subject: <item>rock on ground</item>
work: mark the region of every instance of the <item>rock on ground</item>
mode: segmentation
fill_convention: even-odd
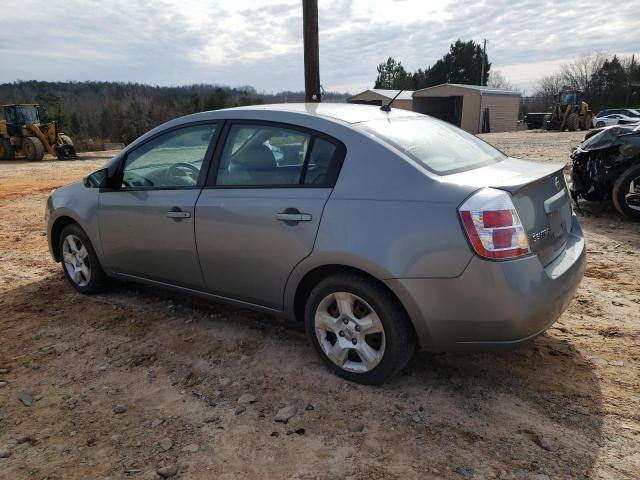
[[[175,465],[172,466],[164,467],[159,468],[156,473],[161,477],[164,478],[168,478],[172,477],[176,475],[178,471],[178,467]]]
[[[294,416],[295,416],[297,412],[295,406],[290,405],[280,409],[277,413],[274,419],[275,422],[286,423]]]
[[[255,403],[256,402],[256,398],[254,395],[246,393],[239,397],[238,402],[240,404],[246,405]]]

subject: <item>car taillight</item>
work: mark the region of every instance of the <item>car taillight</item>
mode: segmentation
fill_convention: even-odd
[[[530,253],[530,245],[526,233],[510,196],[507,192],[490,188],[486,188],[474,194],[459,207],[459,212],[465,232],[473,248],[478,255],[491,259],[509,259],[525,255]]]

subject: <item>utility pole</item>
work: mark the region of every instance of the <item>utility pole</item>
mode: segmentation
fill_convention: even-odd
[[[302,0],[303,12],[303,29],[304,51],[305,92],[306,102],[321,102],[319,62],[318,20],[318,7],[317,0]]]
[[[487,41],[488,40],[484,39],[483,51],[482,58],[482,66],[481,71],[480,86],[484,86],[485,65],[486,61],[486,45]]]
[[[629,107],[632,94],[634,86],[633,83],[633,75],[635,59],[635,54],[632,54],[632,55],[629,68],[628,81],[628,87],[626,99],[625,103],[625,107]]]

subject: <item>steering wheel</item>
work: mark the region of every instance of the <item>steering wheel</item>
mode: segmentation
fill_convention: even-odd
[[[200,170],[192,164],[181,162],[173,164],[165,171],[165,178],[170,179],[174,179],[177,177],[183,177],[188,176],[196,182],[200,173]]]

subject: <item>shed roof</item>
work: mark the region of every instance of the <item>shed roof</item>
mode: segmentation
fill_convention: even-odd
[[[521,92],[517,91],[503,89],[487,86],[460,84],[445,83],[445,84],[438,85],[414,91],[414,94],[425,91],[439,88],[443,87],[448,86],[471,90],[479,91],[481,95],[493,95],[516,96],[521,96]]]
[[[397,100],[412,100],[413,91],[409,90],[405,90],[381,89],[368,89],[349,98],[348,100],[355,99],[360,96],[367,93],[372,93],[389,100],[393,99],[398,94]]]

